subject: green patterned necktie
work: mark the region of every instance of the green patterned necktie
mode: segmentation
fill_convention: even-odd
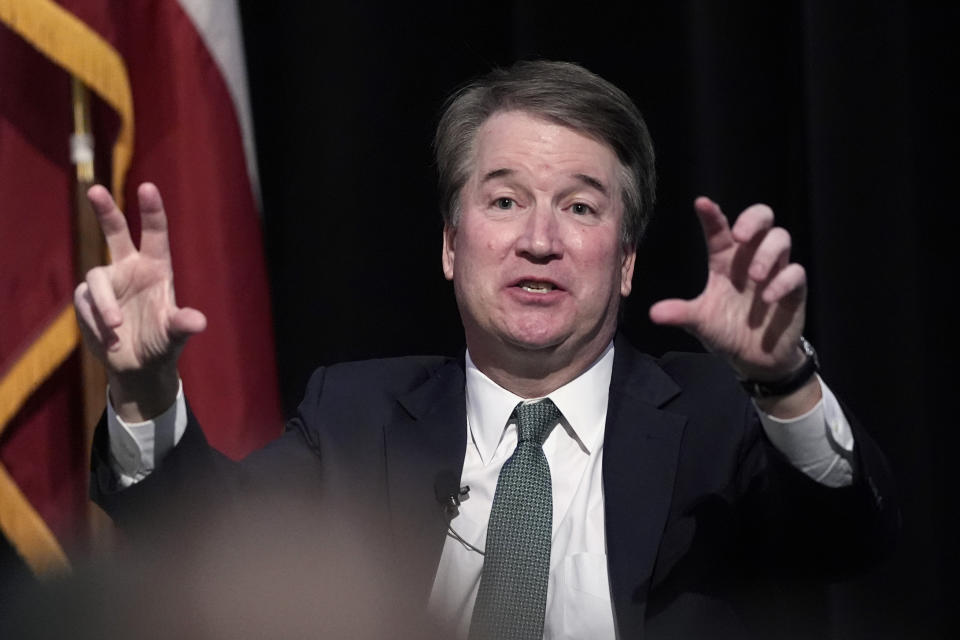
[[[518,443],[513,455],[504,463],[499,476],[488,525],[483,569],[471,623],[470,640],[538,640],[542,638],[547,594],[550,560],[553,510],[550,468],[541,446],[551,430],[561,419],[561,413],[550,399],[545,399],[537,403],[519,403],[513,413],[518,429]]]

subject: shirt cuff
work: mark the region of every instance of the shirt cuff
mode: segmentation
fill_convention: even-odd
[[[151,420],[140,422],[125,422],[117,415],[111,402],[108,388],[106,405],[112,469],[117,478],[120,487],[126,488],[140,481],[148,476],[179,441],[185,430],[187,422],[186,409],[182,381],[179,381],[178,392],[174,403],[165,411]]]
[[[853,481],[852,455],[854,440],[852,430],[834,394],[818,375],[822,391],[822,399],[817,405],[804,415],[786,421],[757,410],[763,427],[771,442],[788,460],[793,466],[821,484],[831,487],[849,486]]]

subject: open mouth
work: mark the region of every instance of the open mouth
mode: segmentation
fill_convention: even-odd
[[[547,293],[556,289],[557,287],[553,284],[549,282],[539,281],[532,281],[527,280],[518,282],[515,286],[532,293]]]

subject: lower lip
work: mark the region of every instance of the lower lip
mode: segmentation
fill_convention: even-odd
[[[507,290],[509,296],[513,299],[524,304],[539,305],[552,305],[557,303],[567,295],[566,291],[559,289],[552,289],[548,291],[541,292],[529,291],[521,287],[511,286]]]

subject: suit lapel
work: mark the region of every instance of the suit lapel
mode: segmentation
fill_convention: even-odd
[[[465,380],[462,360],[447,363],[417,389],[397,399],[407,414],[385,427],[385,445],[391,528],[394,536],[395,554],[402,577],[412,590],[408,594],[425,603],[432,584],[442,549],[447,522],[434,493],[435,482],[440,472],[450,472],[460,479],[466,444]]]
[[[646,596],[671,500],[685,418],[658,408],[681,391],[675,382],[650,358],[637,352],[623,338],[617,338],[604,442],[603,475],[609,577],[618,627],[624,636],[643,628]]]

